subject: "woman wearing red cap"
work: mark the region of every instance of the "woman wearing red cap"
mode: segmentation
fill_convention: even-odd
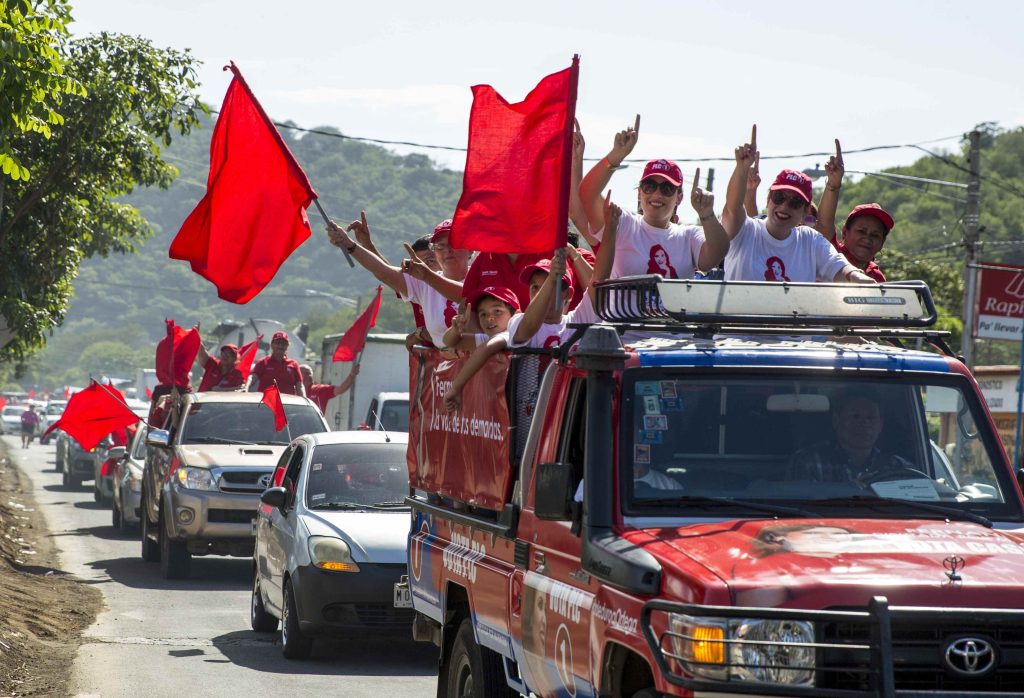
[[[204,372],[197,392],[216,391],[229,391],[240,390],[244,382],[244,378],[236,365],[238,357],[238,347],[232,344],[226,344],[221,347],[219,359],[212,357],[204,346],[200,344],[197,362],[204,367]]]
[[[619,221],[614,263],[610,278],[648,273],[653,260],[657,261],[658,272],[667,278],[692,278],[696,269],[708,270],[720,264],[729,247],[728,237],[713,211],[714,197],[698,187],[699,168],[690,192],[690,199],[703,227],[682,225],[671,222],[683,198],[683,176],[679,166],[670,160],[659,159],[648,162],[644,169],[639,186],[640,214],[623,211]],[[604,189],[609,183],[613,173],[631,153],[637,142],[640,118],[638,114],[634,126],[617,133],[609,154],[593,167],[580,184],[580,196],[594,237],[600,240],[603,234]]]

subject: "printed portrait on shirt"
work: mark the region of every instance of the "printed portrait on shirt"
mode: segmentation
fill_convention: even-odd
[[[786,275],[785,264],[781,257],[773,256],[766,259],[766,267],[764,271],[764,279],[770,281],[790,281],[790,278]]]
[[[675,269],[672,265],[668,253],[661,244],[650,247],[647,273],[652,274],[659,274],[667,279],[679,279],[678,275]]]

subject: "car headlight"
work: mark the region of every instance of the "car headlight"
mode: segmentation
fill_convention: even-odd
[[[352,558],[349,546],[339,538],[323,536],[311,536],[308,541],[309,552],[312,563],[318,568],[330,571],[345,572],[358,572],[359,568]]]
[[[816,662],[815,633],[812,622],[785,619],[717,618],[670,614],[670,634],[674,657],[687,672],[695,676],[714,680],[743,681],[804,686],[814,686]]]
[[[202,468],[184,467],[179,467],[176,471],[176,475],[180,485],[188,489],[201,490],[211,490],[215,489],[214,480],[210,471]]]

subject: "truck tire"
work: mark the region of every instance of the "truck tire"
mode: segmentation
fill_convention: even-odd
[[[447,698],[490,698],[494,697],[511,698],[518,695],[507,684],[501,658],[498,654],[488,649],[480,647],[475,641],[472,622],[469,618],[464,618],[459,627],[449,656],[443,671],[447,677]]]
[[[281,625],[282,652],[285,658],[303,660],[309,658],[312,648],[312,639],[303,634],[300,625],[294,594],[290,580],[285,581],[283,611]]]
[[[143,560],[147,562],[160,562],[160,548],[158,543],[153,541],[149,536],[152,525],[149,521],[148,514],[148,506],[144,496],[140,519],[141,543],[141,555]]]
[[[161,506],[161,517],[158,526],[161,572],[165,579],[185,579],[189,577],[191,565],[191,555],[188,551],[186,542],[173,540],[168,536],[166,526],[163,519],[164,506]]]
[[[250,622],[252,629],[256,632],[273,632],[277,630],[278,624],[278,619],[272,616],[266,609],[261,595],[259,583],[259,575],[254,569],[252,595],[250,607]]]

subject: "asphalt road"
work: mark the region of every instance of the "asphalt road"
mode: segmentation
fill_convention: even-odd
[[[106,608],[85,634],[71,676],[71,694],[78,696],[190,696],[341,695],[354,697],[433,696],[436,690],[436,650],[431,644],[360,637],[356,640],[318,642],[311,660],[298,662],[283,658],[278,634],[257,634],[249,628],[250,560],[241,558],[195,557],[190,580],[164,580],[157,564],[142,562],[138,535],[123,539],[112,527],[110,508],[93,503],[91,482],[74,491],[63,490],[54,462],[54,447],[35,444],[25,451],[16,437],[3,436],[11,456],[34,486],[33,494],[60,551],[61,568],[102,590]]]

